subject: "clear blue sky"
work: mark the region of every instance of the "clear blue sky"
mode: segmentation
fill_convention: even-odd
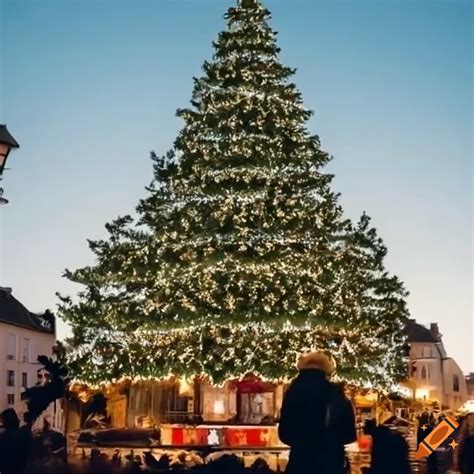
[[[93,263],[85,239],[105,236],[104,223],[122,214],[131,212],[151,178],[150,150],[162,153],[170,147],[181,122],[173,116],[176,108],[189,103],[193,75],[199,75],[202,61],[211,57],[211,42],[224,25],[222,15],[233,0],[55,0],[1,0],[1,84],[0,123],[7,123],[22,147],[12,155],[3,185],[11,204],[1,209],[1,284],[14,287],[14,294],[34,312],[56,307],[55,291],[70,293],[78,290],[61,278],[61,270]],[[278,31],[283,63],[299,68],[295,80],[302,91],[307,106],[317,111],[309,126],[320,135],[324,148],[336,157],[330,168],[337,175],[334,184],[348,215],[355,218],[366,209],[389,248],[388,267],[407,283],[411,315],[422,323],[439,322],[449,354],[455,357],[465,371],[474,370],[472,286],[472,75],[473,10],[470,0],[330,1],[266,0],[273,13],[273,25]]]

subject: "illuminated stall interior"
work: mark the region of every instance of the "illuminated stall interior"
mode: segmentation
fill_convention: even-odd
[[[148,428],[168,423],[195,425],[205,423],[217,424],[272,425],[277,421],[283,395],[283,387],[262,381],[253,375],[249,375],[241,380],[228,381],[222,386],[214,386],[207,379],[195,378],[191,381],[183,379],[173,378],[166,380],[146,380],[134,382],[126,381],[108,386],[101,390],[91,390],[84,387],[74,386],[73,390],[81,401],[79,409],[80,413],[80,429],[88,428],[100,419],[105,426],[116,428]]]

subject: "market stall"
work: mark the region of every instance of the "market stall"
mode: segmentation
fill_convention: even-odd
[[[271,465],[278,465],[283,470],[288,458],[288,448],[278,438],[278,419],[286,385],[270,383],[250,374],[241,379],[230,380],[218,387],[205,378],[181,379],[124,381],[99,389],[73,388],[80,397],[80,426],[76,426],[77,431],[71,434],[71,448],[76,456],[96,445],[106,450],[120,450],[124,455],[132,449],[137,453],[151,451],[157,458],[164,453],[188,452],[206,459],[232,452],[248,462],[261,455]],[[415,445],[413,420],[405,420],[404,416],[413,418],[415,411],[412,401],[403,398],[391,399],[374,391],[348,388],[346,394],[352,400],[356,416],[358,440],[347,447],[347,455],[351,465],[351,474],[362,474],[364,468],[369,468],[371,460],[371,439],[361,431],[367,419],[376,419],[378,423],[387,422],[401,428],[410,445]],[[392,420],[404,420],[404,424],[397,424]],[[89,413],[95,409],[102,413]]]

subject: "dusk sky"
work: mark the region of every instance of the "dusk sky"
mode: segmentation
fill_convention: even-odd
[[[94,263],[85,239],[105,237],[104,223],[132,211],[153,176],[149,152],[163,153],[171,147],[181,123],[175,116],[175,109],[189,104],[193,76],[199,75],[202,62],[212,56],[211,42],[224,26],[223,13],[234,0],[0,0],[0,123],[6,123],[22,148],[11,155],[2,185],[11,204],[0,208],[0,285],[13,287],[14,295],[33,311],[54,310],[57,303],[56,290],[68,295],[80,290],[60,276],[63,270]],[[349,217],[356,219],[365,209],[388,246],[387,268],[403,280],[411,294],[408,301],[412,317],[425,324],[438,321],[448,352],[465,371],[474,371],[474,332],[472,298],[472,237],[473,9],[471,0],[371,0],[268,0],[264,3],[273,13],[272,25],[279,33],[282,63],[299,68],[294,80],[302,92],[306,106],[317,112],[308,126],[320,136],[323,148],[336,157],[328,169],[335,174],[334,189],[342,193],[341,202]],[[67,328],[60,323],[59,337],[67,335]]]

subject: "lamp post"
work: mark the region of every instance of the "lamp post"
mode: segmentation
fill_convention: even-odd
[[[2,179],[3,173],[5,169],[6,163],[11,150],[14,148],[19,148],[19,144],[9,132],[5,124],[0,124],[0,182]],[[0,205],[4,204],[8,204],[8,200],[3,197],[3,188],[0,187]]]

